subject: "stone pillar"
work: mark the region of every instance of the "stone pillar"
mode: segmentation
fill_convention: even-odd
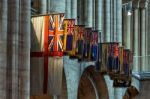
[[[144,0],[140,2],[140,13],[141,19],[140,17],[141,21],[141,26],[140,31],[141,35],[140,33],[141,39],[141,44],[140,42],[141,46],[139,47],[141,48],[140,52],[141,50],[140,54],[141,52],[141,71],[147,71],[146,68],[146,56],[145,58],[146,54],[146,12],[147,4],[147,0]]]
[[[83,18],[84,20],[84,4],[85,6],[84,0],[77,0],[77,7],[78,5],[77,10],[77,22],[79,25],[83,25],[84,23]]]
[[[91,0],[93,1],[92,10],[93,8],[92,13],[93,11],[92,16],[93,14],[92,18],[93,16],[92,21],[92,26],[95,31],[95,22],[96,24],[95,19],[96,21],[95,16],[96,16],[95,13],[96,15],[95,10],[96,9],[95,6],[96,5],[95,2],[97,0]]]
[[[66,0],[66,6],[65,11],[66,9],[65,17],[67,18],[71,18],[71,0]]]
[[[102,24],[103,26],[102,22],[102,18],[103,12],[102,13],[103,7],[103,0],[95,0],[95,29],[100,30],[98,31],[102,31]]]
[[[150,66],[150,60],[149,62],[150,58],[150,55],[149,57],[150,53],[150,42],[149,44],[150,40],[150,27],[149,29],[150,25],[150,4],[149,2],[148,11],[148,27],[147,40],[147,53],[148,57],[147,58],[147,63],[148,69],[150,72],[150,68],[149,64]]]
[[[66,8],[65,4],[66,4],[65,0],[51,0],[50,5],[50,12],[53,13],[65,13],[65,6]]]
[[[123,14],[123,45],[126,49],[130,49],[131,47],[131,12],[132,8],[131,10],[132,6],[129,2],[128,4],[124,5]]]
[[[139,33],[139,23],[140,25],[139,21],[140,17],[139,19],[139,8],[138,10],[139,6],[139,1],[134,1],[133,4],[133,30],[134,38],[133,36],[134,42],[133,40],[134,49],[133,47],[134,55],[134,61],[133,65],[134,63],[133,70],[133,71],[138,72],[140,68],[139,69],[140,63],[139,65],[140,61],[139,63],[139,56],[138,58],[139,54],[139,46],[140,42]]]
[[[40,5],[39,13],[42,14],[46,14],[47,12],[47,0],[39,0],[39,5],[40,3],[39,7]]]
[[[116,41],[121,43],[119,44],[122,45],[122,0],[118,0],[117,2],[116,0]]]
[[[141,48],[140,46],[141,50],[141,71],[145,71],[146,70],[146,66],[145,61],[146,63],[145,58],[146,52],[145,54],[146,50],[145,48],[146,48],[145,44],[146,44],[145,40],[146,42],[146,34],[145,27],[146,19],[145,21],[146,13],[145,8],[142,8],[141,11],[141,33],[140,31],[141,35]]]
[[[103,12],[102,13],[103,7],[103,0],[95,0],[95,29],[101,31],[99,33],[101,33],[101,34],[99,34],[99,39],[101,42],[101,37],[100,39],[102,33],[102,27],[103,29],[102,24],[103,26],[102,22],[102,18]]]
[[[116,33],[116,21],[117,23],[116,19],[117,21],[116,17],[117,19],[116,15],[117,17],[116,12],[116,4],[117,0],[112,0],[112,19],[111,17],[112,21],[112,36],[111,34],[112,38],[111,36],[113,42],[114,41],[115,42],[117,37],[115,36],[117,36]]]
[[[105,23],[104,32],[104,39],[105,37],[104,41],[106,42],[110,42],[110,15],[111,17],[110,12],[110,0],[105,0],[105,21],[104,25]]]
[[[85,19],[85,26],[88,27],[92,27],[93,21],[93,4],[92,0],[85,0],[85,17],[84,15]]]
[[[19,20],[19,0],[11,0],[13,1],[8,1],[8,26],[7,45],[7,73],[6,71],[7,75],[7,98],[10,99],[18,99],[18,36]]]
[[[9,1],[5,0],[1,0],[0,3],[0,98],[2,99],[6,99],[6,95],[7,97],[6,92],[6,74],[7,58],[7,2]]]
[[[112,43],[113,39],[113,25],[114,27],[113,21],[114,13],[114,9],[113,11],[114,5],[113,4],[114,0],[111,0],[110,3],[111,3],[110,6],[110,11],[111,9],[110,13],[111,17],[110,15],[110,40]]]
[[[76,19],[76,24],[77,22],[77,0],[71,0],[71,18],[72,18]]]
[[[50,1],[52,0],[47,0],[47,13],[51,12],[50,11]]]
[[[18,51],[18,74],[19,72],[18,79],[19,79],[18,82],[18,88],[19,86],[18,90],[19,94],[17,95],[19,95],[17,99],[29,99],[30,97],[30,42],[31,44],[30,39],[30,20],[31,16],[30,13],[31,15],[30,11],[31,9],[30,6],[31,8],[30,2],[31,4],[30,0],[21,0],[20,3],[20,13],[19,22],[19,26],[18,45],[19,50]]]

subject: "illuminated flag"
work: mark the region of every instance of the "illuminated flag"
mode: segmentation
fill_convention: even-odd
[[[78,30],[78,39],[77,43],[78,47],[77,54],[78,58],[80,59],[84,58],[82,57],[83,55],[83,47],[84,49],[83,44],[84,38],[83,37],[84,29],[84,25],[79,25]]]
[[[73,41],[74,33],[75,19],[64,19],[64,42],[63,51],[67,53],[68,55],[69,53],[70,52],[73,50]]]
[[[50,55],[55,56],[62,56],[63,54],[63,41],[64,29],[63,24],[64,18],[64,14],[52,14],[54,15],[50,15],[49,18],[49,28],[48,43],[48,48],[50,52]]]
[[[120,69],[120,65],[119,56],[119,43],[115,42],[114,43],[112,46],[113,48],[112,47],[113,57],[113,65],[112,69],[113,73],[119,73]]]
[[[83,58],[86,60],[90,60],[90,56],[91,50],[90,41],[92,34],[92,28],[85,28],[84,35],[84,45],[83,54]]]
[[[98,52],[98,30],[97,32],[96,30],[92,32],[91,41],[91,60],[96,61],[97,60]]]

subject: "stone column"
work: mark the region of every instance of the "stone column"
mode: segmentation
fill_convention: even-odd
[[[8,26],[7,45],[7,72],[6,71],[7,75],[7,98],[10,99],[18,99],[18,35],[19,19],[19,0],[11,0],[13,1],[8,1]]]
[[[147,4],[147,0],[144,0],[140,2],[140,13],[141,19],[140,17],[141,21],[141,26],[140,30],[141,36],[141,44],[140,42],[141,46],[139,47],[141,48],[140,52],[141,50],[141,71],[147,71],[146,68],[146,56],[145,58],[146,54],[146,12]]]
[[[39,13],[42,14],[46,14],[47,12],[47,0],[39,0],[39,5],[40,3],[39,7],[40,5]]]
[[[65,0],[51,0],[50,5],[50,12],[53,13],[65,13],[65,9],[66,5],[64,4],[66,4]]]
[[[84,14],[85,20],[85,26],[88,27],[92,27],[93,21],[93,4],[92,0],[85,0],[85,16]]]
[[[102,22],[102,18],[103,12],[102,13],[103,7],[103,0],[95,0],[95,29],[100,30],[98,31],[102,31],[102,24],[103,26]]]
[[[50,1],[52,0],[47,0],[47,13],[51,12],[50,11]]]
[[[71,18],[71,0],[66,0],[66,6],[65,11],[66,9],[65,17],[67,18]]]
[[[7,97],[6,92],[6,74],[7,58],[7,2],[9,1],[5,0],[1,0],[0,3],[0,98],[2,99],[6,99],[6,95]]]
[[[77,22],[77,0],[71,0],[71,18],[72,18],[76,19],[76,24]]]
[[[140,42],[139,33],[139,23],[140,25],[139,20],[139,8],[138,10],[139,6],[139,1],[134,1],[133,4],[133,30],[134,38],[133,36],[134,42],[133,40],[134,49],[133,47],[134,55],[134,61],[133,65],[134,63],[133,70],[133,71],[138,72],[140,68],[139,69],[140,63],[139,65],[140,61],[139,63],[139,56],[138,58],[139,54],[139,46]]]
[[[101,40],[100,36],[101,37],[100,35],[103,33],[102,32],[102,27],[103,29],[102,24],[103,26],[102,21],[103,11],[102,13],[103,7],[103,0],[95,0],[95,29],[101,31],[99,33],[101,33],[101,34],[99,34],[99,40]]]
[[[112,43],[113,39],[113,29],[114,23],[113,25],[114,21],[113,23],[114,11],[113,12],[114,5],[113,4],[114,0],[111,0],[110,3],[111,3],[110,6],[110,11],[111,9],[110,13],[111,17],[110,15],[110,40]]]
[[[96,24],[95,19],[96,21],[95,16],[96,16],[95,13],[96,15],[95,10],[96,9],[95,6],[96,5],[95,2],[97,0],[91,0],[93,1],[92,10],[93,8],[92,13],[93,11],[92,16],[93,14],[92,18],[93,16],[92,21],[92,26],[95,31],[95,22]]]
[[[133,10],[128,8],[132,8],[131,4],[129,3],[125,5],[124,4],[123,17],[123,45],[126,49],[130,49],[131,47],[131,10]]]
[[[77,0],[77,7],[78,5],[77,10],[77,22],[79,25],[83,25],[84,23],[83,18],[84,20],[84,4],[85,6],[84,0]]]
[[[149,67],[150,64],[150,60],[149,62],[150,58],[150,55],[149,57],[150,53],[150,42],[149,44],[150,40],[150,27],[149,29],[150,25],[150,4],[149,2],[148,11],[148,27],[147,40],[147,56],[148,54],[147,61],[148,71],[150,71],[150,65]]]
[[[116,19],[117,21],[116,17],[117,19],[116,15],[117,17],[116,12],[116,4],[117,0],[113,0],[112,4],[113,2],[112,8],[112,12],[113,10],[112,15],[113,15],[112,18],[112,41],[114,41],[115,42],[117,38],[116,35],[117,37],[116,32],[116,21],[117,23]]]
[[[119,44],[122,45],[122,0],[118,0],[117,2],[116,0],[116,41],[121,43]]]
[[[17,95],[19,95],[17,99],[29,99],[30,97],[30,42],[31,44],[30,39],[30,19],[31,17],[30,12],[31,8],[29,7],[31,7],[30,2],[31,4],[30,0],[21,0],[20,3],[20,9],[19,26],[19,33],[18,37],[19,35],[18,41],[19,39],[18,44],[19,44],[18,47],[19,48],[18,53],[18,69],[19,73],[18,78],[19,79],[18,82],[18,88],[19,86],[18,90],[19,94]]]
[[[110,42],[110,0],[105,0],[105,16],[104,20],[105,18],[104,26],[105,24],[104,31],[104,39],[105,37],[104,41],[106,42]]]

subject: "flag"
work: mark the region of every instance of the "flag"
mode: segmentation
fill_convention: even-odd
[[[98,71],[100,71],[102,60],[102,56],[101,58],[102,54],[102,44],[100,43],[98,43],[98,54],[96,64],[95,64],[97,72]]]
[[[113,55],[113,44],[112,43],[108,43],[108,55],[107,60],[108,58],[107,65],[107,69],[108,73],[111,73],[112,71],[114,58]]]
[[[73,50],[73,41],[74,33],[75,19],[65,19],[64,22],[64,42],[63,51],[67,53],[68,55],[69,53],[69,52]]]
[[[91,41],[91,59],[92,61],[96,61],[97,60],[98,52],[98,30],[97,32],[96,30],[92,32]]]
[[[50,52],[50,55],[55,56],[62,56],[63,54],[63,41],[64,29],[63,24],[64,18],[64,14],[52,14],[54,15],[50,15],[49,18],[49,28],[48,43],[48,48]]]
[[[129,64],[130,66],[129,61],[129,57],[130,51],[128,49],[124,49],[123,54],[123,71],[126,76],[130,75],[129,74]]]
[[[112,69],[113,73],[119,73],[120,69],[120,65],[119,56],[119,43],[115,42],[112,44],[113,49],[112,47],[113,57],[113,65]]]
[[[73,42],[72,51],[70,53],[70,57],[76,57],[77,56],[78,48],[78,43],[77,45],[78,39],[78,31],[79,25],[75,25],[74,28]]]
[[[120,67],[120,74],[123,74],[123,53],[124,47],[119,47],[119,55]]]
[[[84,29],[84,25],[79,25],[78,30],[78,41],[77,42],[78,46],[77,55],[80,61],[82,59],[83,53],[83,47],[84,49],[83,44],[84,38],[83,37]]]
[[[107,60],[108,52],[108,44],[106,43],[100,43],[102,44],[101,47],[102,45],[102,49],[101,56],[102,54],[101,58],[102,56],[101,68],[101,72],[106,72],[107,64],[108,58]]]
[[[90,40],[92,33],[92,28],[85,28],[84,35],[84,45],[83,54],[83,58],[86,60],[90,60],[90,55],[91,51]]]

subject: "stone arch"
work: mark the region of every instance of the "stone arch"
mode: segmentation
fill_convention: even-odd
[[[135,97],[139,94],[139,91],[135,88],[137,87],[131,86],[128,88],[127,89],[123,97],[123,99],[131,99]]]
[[[105,82],[105,78],[104,80],[103,75],[98,72],[95,71],[95,67],[93,66],[88,66],[84,71],[81,77],[78,88],[78,99],[107,99],[109,98],[107,86]]]

